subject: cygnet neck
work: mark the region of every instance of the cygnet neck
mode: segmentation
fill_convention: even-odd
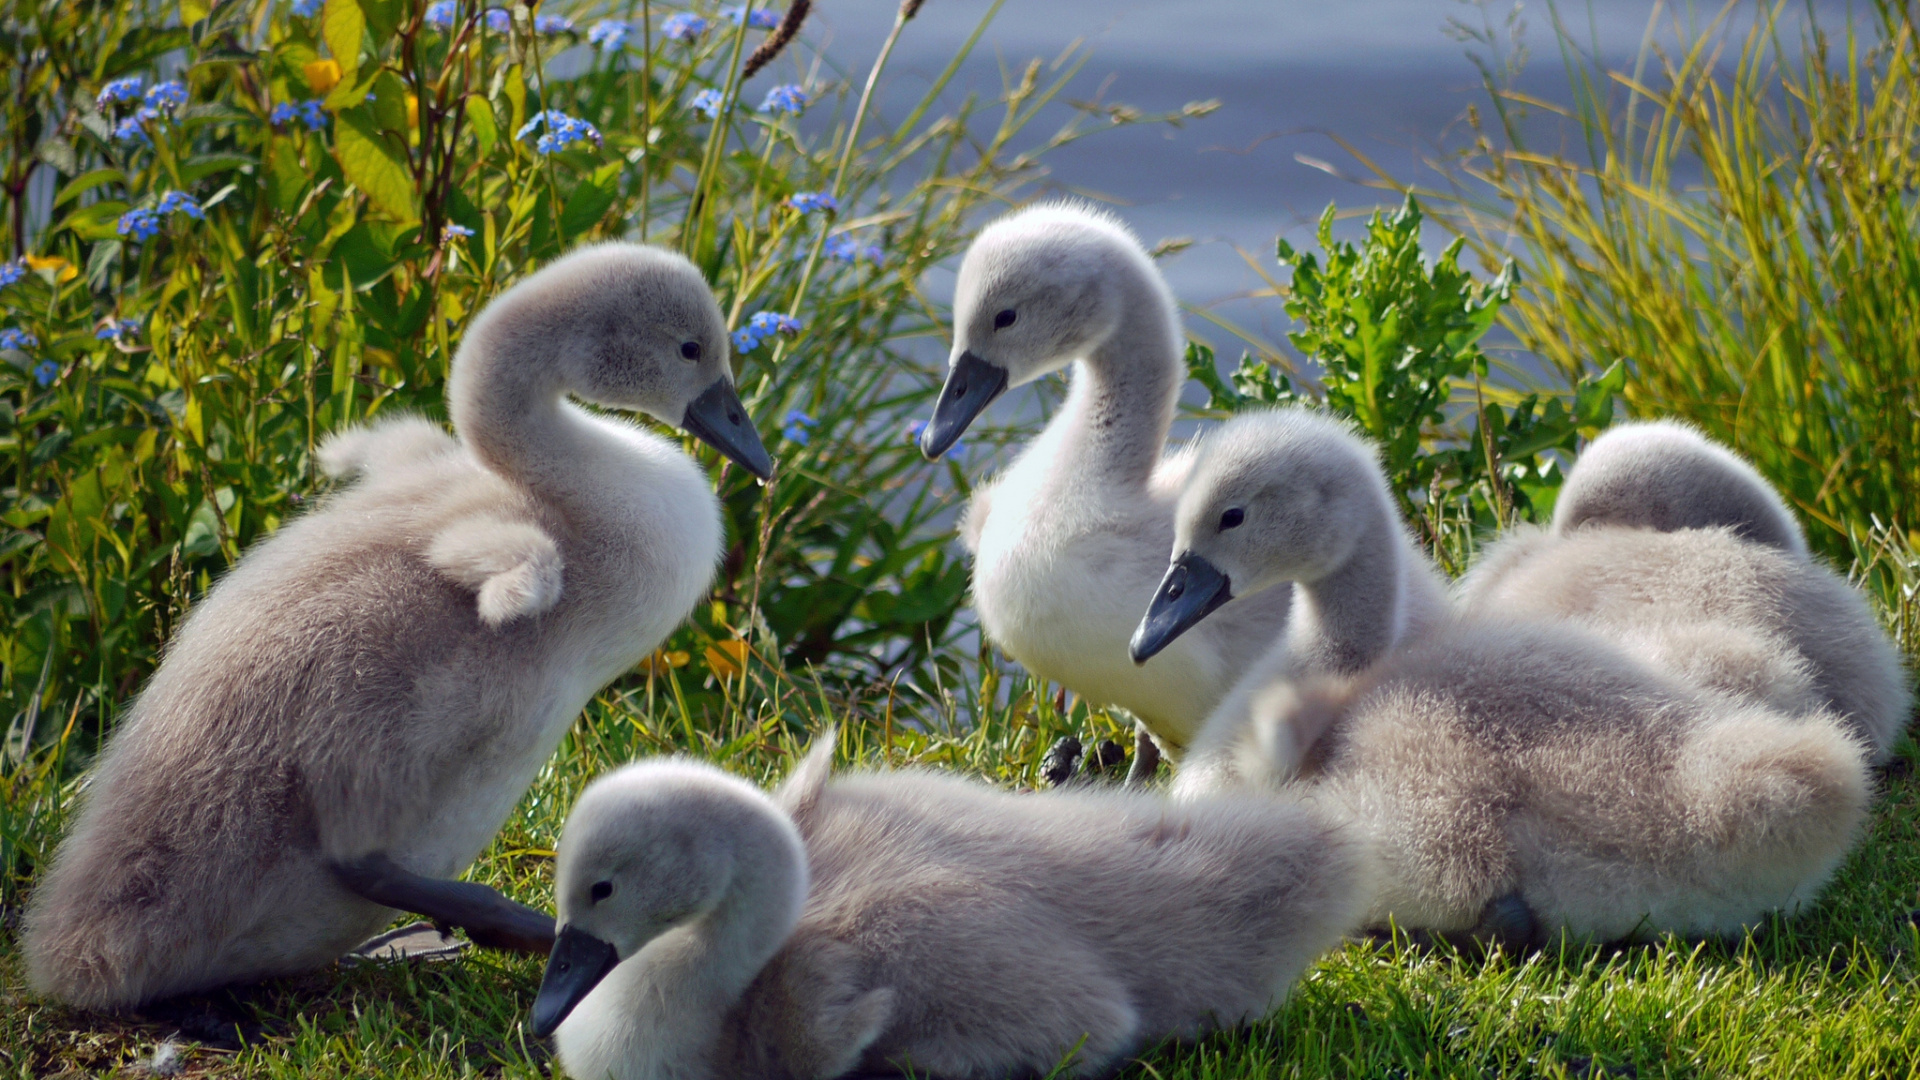
[[[580,491],[581,423],[564,402],[566,387],[557,351],[547,334],[510,331],[508,320],[520,316],[519,310],[492,310],[473,326],[455,361],[448,388],[449,409],[461,441],[487,468],[546,496],[565,501],[573,495],[592,497],[590,492]],[[495,307],[508,307],[511,296]]]
[[[771,828],[762,835],[743,835],[736,841],[733,882],[718,904],[678,928],[681,941],[665,955],[650,958],[651,981],[674,1007],[717,1018],[736,1002],[791,935],[803,906],[809,879],[802,850]],[[645,956],[654,951],[650,945],[638,955]]]
[[[1357,673],[1379,658],[1402,634],[1405,616],[1406,542],[1397,528],[1396,518],[1385,506],[1369,511],[1369,519],[1358,533],[1350,557],[1333,572],[1317,580],[1298,582],[1289,626],[1290,654],[1307,670],[1344,674]]]
[[[1115,484],[1145,486],[1162,457],[1184,377],[1179,324],[1171,295],[1150,267],[1119,259],[1113,275],[1120,285],[1122,318],[1107,339],[1076,363],[1068,400],[1052,427],[1060,433],[1064,475],[1080,479],[1099,478]]]

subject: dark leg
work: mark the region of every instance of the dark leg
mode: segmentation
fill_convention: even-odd
[[[1471,932],[1473,938],[1483,942],[1496,942],[1507,952],[1523,951],[1539,944],[1541,938],[1538,920],[1518,891],[1491,900],[1484,909],[1479,923]]]
[[[1082,742],[1072,736],[1065,736],[1058,740],[1043,757],[1040,768],[1042,776],[1050,787],[1061,787],[1073,779],[1083,754]]]
[[[1134,758],[1125,783],[1133,787],[1143,786],[1153,780],[1162,758],[1157,744],[1143,727],[1137,730]]]
[[[337,879],[352,892],[374,903],[427,917],[444,924],[465,929],[473,943],[490,948],[547,955],[555,938],[555,920],[551,915],[511,901],[489,887],[475,883],[432,879],[404,870],[383,853],[375,853],[356,860],[331,865]]]

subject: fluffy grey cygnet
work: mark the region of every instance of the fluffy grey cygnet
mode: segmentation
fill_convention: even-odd
[[[964,257],[956,287],[952,369],[921,444],[930,457],[943,453],[1000,392],[1072,365],[1068,399],[1046,427],[999,477],[976,488],[963,523],[963,538],[974,555],[972,597],[987,638],[1035,674],[1061,683],[1092,703],[1120,706],[1137,717],[1167,749],[1176,751],[1190,740],[1239,672],[1284,631],[1290,602],[1285,587],[1239,605],[1141,667],[1128,656],[1128,636],[1165,570],[1175,503],[1192,462],[1190,452],[1165,453],[1184,372],[1181,328],[1173,297],[1137,239],[1114,218],[1074,204],[1046,204],[1008,215],[983,229]]]
[[[387,923],[398,906],[468,926],[477,941],[546,951],[553,920],[453,878],[484,848],[590,696],[659,645],[706,590],[723,547],[719,509],[704,472],[671,441],[567,401],[568,395],[641,412],[700,433],[760,473],[770,465],[731,387],[725,321],[693,265],[659,248],[606,244],[569,255],[506,292],[476,319],[453,365],[448,397],[459,439],[410,416],[339,434],[321,452],[330,471],[360,478],[250,550],[195,608],[95,769],[78,820],[33,894],[22,943],[35,989],[80,1007],[111,1008],[324,966]]]
[[[572,1077],[626,1080],[809,1080],[906,1071],[958,1080],[1045,1075],[1072,1056],[1061,1076],[1102,1075],[1161,1038],[1187,1038],[1266,1015],[1315,956],[1338,942],[1360,913],[1371,863],[1363,847],[1300,802],[1248,793],[1177,806],[1143,792],[1074,790],[1022,796],[926,772],[862,773],[830,781],[830,735],[772,798],[708,765],[672,759],[630,765],[594,783],[573,808],[559,844],[555,887],[561,928],[533,1014],[533,1032],[555,1031],[559,1060]]]
[[[1683,678],[1794,714],[1824,710],[1837,714],[1859,734],[1876,762],[1885,760],[1913,714],[1909,682],[1898,652],[1861,593],[1808,553],[1803,533],[1774,489],[1749,464],[1680,423],[1658,422],[1622,425],[1600,436],[1580,456],[1559,499],[1551,530],[1523,529],[1491,546],[1459,588],[1467,611],[1574,619]]]
[[[1574,623],[1465,620],[1385,659],[1357,679],[1273,684],[1257,700],[1249,737],[1237,747],[1239,775],[1315,801],[1367,831],[1385,867],[1368,922],[1536,946],[1560,934],[1596,940],[1735,934],[1777,911],[1791,913],[1815,899],[1860,831],[1871,792],[1863,749],[1839,720],[1824,711],[1797,717],[1696,687],[1659,671]]]
[[[1845,728],[1826,712],[1797,716],[1700,689],[1640,661],[1576,622],[1488,620],[1445,622],[1401,647],[1382,647],[1402,618],[1409,542],[1393,516],[1371,458],[1351,447],[1338,458],[1339,426],[1308,414],[1283,411],[1235,418],[1204,445],[1176,519],[1176,566],[1142,625],[1142,634],[1174,633],[1240,589],[1287,578],[1300,583],[1294,651],[1369,663],[1357,676],[1257,672],[1235,692],[1245,711],[1215,717],[1175,785],[1182,798],[1234,783],[1279,787],[1344,817],[1369,835],[1385,867],[1368,921],[1533,944],[1561,931],[1605,940],[1670,930],[1690,934],[1730,932],[1814,896],[1861,826],[1868,791],[1863,754]]]
[[[1258,690],[1277,679],[1296,679],[1312,674],[1356,674],[1391,651],[1423,636],[1447,616],[1448,600],[1438,574],[1403,525],[1373,446],[1335,418],[1303,409],[1280,409],[1239,415],[1203,439],[1176,509],[1169,567],[1130,646],[1136,656],[1150,656],[1243,603],[1291,586],[1291,613],[1284,632],[1243,669],[1200,733],[1176,781],[1176,791],[1194,793],[1231,783],[1232,755]]]

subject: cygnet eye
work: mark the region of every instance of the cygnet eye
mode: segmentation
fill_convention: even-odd
[[[1012,309],[1003,309],[995,315],[994,326],[996,330],[1007,328],[1015,323],[1018,314]]]
[[[1245,516],[1244,509],[1237,507],[1227,509],[1222,515],[1218,527],[1220,532],[1238,527],[1243,523]]]
[[[683,343],[680,347],[680,352],[683,357],[688,360],[698,360],[701,355],[701,345],[697,342],[689,341]]]
[[[593,884],[590,889],[590,898],[593,903],[597,903],[609,897],[613,890],[613,884],[609,881],[602,880]]]

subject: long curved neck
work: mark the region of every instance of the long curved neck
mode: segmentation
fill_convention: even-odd
[[[565,401],[565,386],[554,347],[538,335],[509,334],[506,319],[497,317],[475,324],[456,359],[448,387],[449,407],[459,438],[486,467],[531,489],[564,499],[578,483],[581,442],[585,436],[578,417]]]
[[[1148,268],[1125,264],[1126,270],[1115,273],[1123,286],[1123,317],[1111,336],[1076,364],[1069,397],[1061,414],[1049,426],[1049,433],[1060,440],[1057,456],[1067,464],[1062,474],[1080,479],[1099,478],[1118,484],[1144,485],[1161,459],[1184,378],[1179,324],[1170,294]]]
[[[1290,651],[1307,671],[1354,674],[1373,663],[1402,637],[1406,620],[1405,599],[1409,552],[1395,515],[1384,506],[1360,533],[1350,558],[1334,572],[1315,581],[1298,583],[1289,623]]]

